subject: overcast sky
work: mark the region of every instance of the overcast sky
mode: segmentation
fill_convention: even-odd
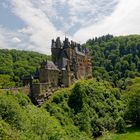
[[[0,48],[18,49],[36,51],[41,53],[50,54],[51,39],[55,38],[59,36],[64,39],[65,35],[78,42],[83,43],[90,38],[97,36],[101,36],[109,33],[110,34],[117,35],[140,34],[140,0],[0,0]]]

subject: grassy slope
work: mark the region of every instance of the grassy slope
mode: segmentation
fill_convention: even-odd
[[[106,133],[103,137],[101,137],[96,140],[140,140],[140,127],[131,127],[126,129],[126,133],[120,134],[115,133],[117,134],[110,133]]]

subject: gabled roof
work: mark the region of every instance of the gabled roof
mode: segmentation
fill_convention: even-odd
[[[46,60],[48,61],[43,62],[43,64],[45,67],[45,69],[52,70],[58,70],[59,72],[59,70],[55,64],[51,61],[50,61]]]

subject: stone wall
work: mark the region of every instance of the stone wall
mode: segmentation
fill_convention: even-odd
[[[41,83],[46,83],[46,82],[53,87],[58,86],[59,72],[60,71],[52,70],[44,69],[40,69],[39,79]]]
[[[48,83],[33,83],[32,85],[32,89],[31,93],[34,98],[38,98],[41,97],[39,98],[45,97],[50,87],[49,87]]]

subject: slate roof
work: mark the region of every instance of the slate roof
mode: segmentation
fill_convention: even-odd
[[[59,72],[59,70],[55,64],[51,61],[48,61],[48,60],[42,63],[45,65],[45,69],[52,70],[58,70]]]

